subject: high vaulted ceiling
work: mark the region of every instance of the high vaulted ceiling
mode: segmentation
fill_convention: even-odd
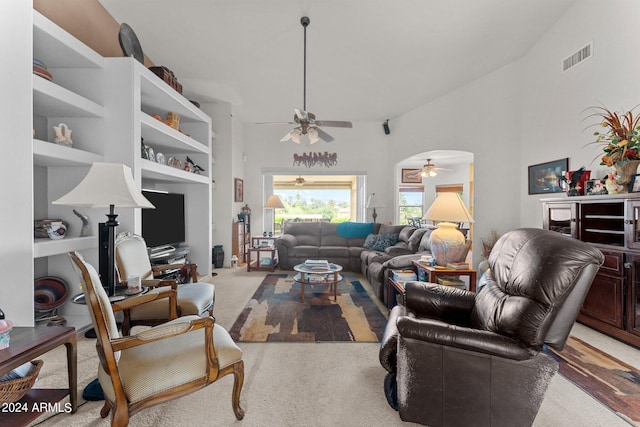
[[[201,0],[99,0],[118,22],[126,22],[135,30],[144,51],[156,65],[163,65],[172,70],[187,89],[185,95],[198,100],[221,99],[234,103],[243,121],[289,121],[293,116],[293,108],[303,108],[303,29],[300,23],[301,16],[308,16],[311,22],[307,30],[307,109],[326,120],[377,121],[396,117],[513,61],[525,54],[575,0]]]

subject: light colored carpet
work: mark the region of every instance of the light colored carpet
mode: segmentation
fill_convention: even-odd
[[[365,426],[382,426],[405,425],[387,404],[382,387],[385,372],[378,362],[378,343],[241,343],[245,362],[245,382],[241,399],[246,415],[243,421],[236,421],[231,406],[232,377],[228,376],[204,389],[175,401],[153,407],[134,415],[129,422],[131,426]],[[626,422],[561,376],[557,374],[552,381],[534,426],[539,427],[576,426],[629,427]],[[247,273],[244,269],[218,269],[216,278],[216,321],[229,329],[264,277],[264,273],[256,272]],[[101,419],[98,414],[103,402],[85,402],[81,400],[81,405],[76,414],[44,415],[34,423],[44,426],[108,426],[111,418]],[[630,364],[638,363],[638,351],[594,332],[577,324],[573,334],[604,349],[610,354]],[[64,387],[66,383],[66,357],[63,349],[56,349],[43,357],[44,363],[38,383],[39,387]],[[79,337],[79,391],[96,376],[95,341]]]

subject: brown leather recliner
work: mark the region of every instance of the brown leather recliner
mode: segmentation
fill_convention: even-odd
[[[557,362],[543,351],[545,345],[561,351],[594,277],[603,261],[603,254],[592,246],[554,232],[537,229],[519,229],[506,234],[496,243],[489,257],[491,276],[486,286],[477,293],[421,282],[407,282],[405,289],[405,306],[395,306],[389,317],[379,355],[382,366],[389,372],[385,386],[397,382],[397,405],[401,419],[433,426],[527,426],[533,423],[549,383],[558,368]]]

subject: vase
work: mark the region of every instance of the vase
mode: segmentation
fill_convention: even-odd
[[[222,268],[224,264],[224,255],[223,246],[221,245],[214,245],[212,253],[214,267],[217,268]]]
[[[67,228],[65,224],[62,222],[55,221],[50,223],[47,227],[47,233],[49,238],[53,240],[57,240],[61,239],[65,237]]]
[[[445,267],[447,263],[459,261],[465,249],[466,241],[464,235],[460,232],[455,224],[447,222],[440,222],[437,229],[432,232],[430,237],[431,241],[431,250],[437,265]]]
[[[633,160],[627,162],[623,164],[615,164],[614,167],[616,171],[617,176],[616,183],[622,186],[622,189],[618,192],[623,193],[628,193],[630,184],[637,172],[640,165],[640,160]]]

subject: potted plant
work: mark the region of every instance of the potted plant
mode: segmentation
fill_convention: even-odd
[[[630,181],[640,165],[640,116],[634,115],[633,109],[622,113],[614,112],[604,107],[592,107],[593,113],[586,117],[597,117],[599,122],[590,126],[598,126],[605,129],[593,132],[596,139],[593,143],[602,145],[603,153],[600,164],[612,167],[616,170],[617,178],[617,183],[623,186],[622,192],[627,192]]]

